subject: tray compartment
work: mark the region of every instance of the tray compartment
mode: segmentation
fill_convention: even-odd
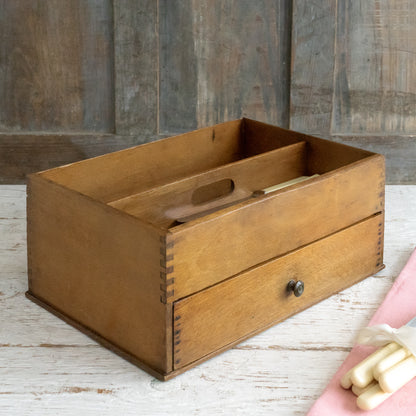
[[[374,153],[361,149],[307,135],[264,123],[248,119],[244,119],[243,129],[244,133],[244,147],[246,154],[253,155],[269,151],[275,148],[276,144],[280,137],[285,137],[285,140],[293,142],[304,141],[308,142],[308,156],[306,170],[307,175],[326,173],[373,155]]]
[[[103,202],[109,202],[150,189],[201,172],[257,154],[251,148],[247,148],[244,131],[245,120],[241,119],[220,124],[180,135],[159,140],[124,150],[82,161],[43,172],[44,177],[69,188]],[[280,134],[275,135],[273,146],[269,150],[285,146],[302,140],[297,138],[293,133],[282,129]]]
[[[300,142],[224,165],[196,175],[109,203],[109,205],[161,228],[166,229],[174,225],[176,219],[215,207],[239,201],[249,197],[257,190],[304,175],[306,164],[306,142]],[[208,200],[202,201],[203,197],[197,193],[206,189],[205,196]],[[219,196],[215,197],[215,191],[219,192]],[[214,189],[217,184],[219,189]]]

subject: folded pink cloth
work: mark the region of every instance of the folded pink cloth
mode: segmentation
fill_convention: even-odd
[[[332,416],[361,415],[365,414],[372,415],[385,415],[416,416],[416,378],[411,381],[376,408],[370,411],[360,410],[356,405],[356,396],[349,390],[343,389],[340,385],[340,379],[346,372],[375,350],[375,347],[361,346],[355,346],[335,375],[321,396],[314,404],[306,416]],[[386,323],[395,328],[403,326],[416,315],[416,249],[395,281],[391,289],[370,322],[369,326]]]

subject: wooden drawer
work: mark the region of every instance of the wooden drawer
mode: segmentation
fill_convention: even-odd
[[[381,260],[382,256],[383,221],[382,214],[378,214],[334,234],[249,270],[216,285],[174,303],[174,365],[176,369],[186,366],[226,346],[229,347],[254,334],[304,309],[336,292],[340,291],[383,267]],[[293,279],[303,281],[305,289],[299,298],[287,291],[288,282]]]
[[[382,266],[384,202],[384,156],[247,119],[241,119],[42,172],[29,176],[27,209],[29,297],[100,342],[159,378],[166,379],[247,336],[379,270]],[[291,276],[305,281],[306,290],[300,299],[285,298],[284,287]],[[300,177],[314,175],[310,179],[264,194],[263,189]]]

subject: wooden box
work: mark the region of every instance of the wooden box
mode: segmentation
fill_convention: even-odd
[[[240,119],[31,175],[28,181],[28,248],[29,286],[28,297],[158,378],[166,380],[286,318],[380,270],[383,266],[384,199],[384,156],[247,119]],[[256,191],[305,175],[318,176],[264,195]],[[299,298],[287,290],[290,280],[303,281],[305,289]]]

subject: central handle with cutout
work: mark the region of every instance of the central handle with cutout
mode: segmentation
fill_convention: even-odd
[[[231,179],[222,179],[222,180],[206,185],[200,187],[195,190],[192,194],[191,201],[193,205],[199,205],[209,203],[228,196],[233,192],[235,188],[235,182]]]

